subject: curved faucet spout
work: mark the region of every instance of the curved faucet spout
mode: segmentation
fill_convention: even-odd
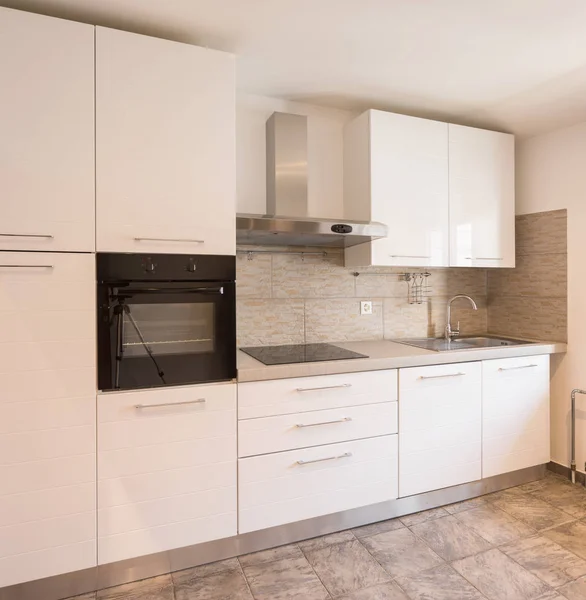
[[[446,324],[445,331],[445,339],[449,342],[460,334],[459,321],[456,329],[453,329],[451,325],[451,306],[452,302],[458,299],[465,299],[469,301],[472,306],[473,310],[478,310],[477,305],[473,298],[467,295],[459,294],[454,296],[448,301],[447,306]]]

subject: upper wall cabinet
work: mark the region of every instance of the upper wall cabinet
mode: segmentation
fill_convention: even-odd
[[[180,43],[99,27],[96,31],[96,131],[97,251],[226,254],[235,254],[235,63],[232,55]]]
[[[449,124],[450,237],[450,266],[475,267],[515,267],[514,135]]]
[[[2,204],[0,222],[0,250],[91,251],[95,250],[94,157],[94,26],[62,20],[0,7],[0,196]]]
[[[346,249],[346,266],[376,265],[387,266],[449,266],[448,215],[448,124],[380,111],[370,110],[351,122],[345,129],[344,144],[344,201],[346,217],[361,220],[371,220],[385,223],[389,231],[388,238]]]

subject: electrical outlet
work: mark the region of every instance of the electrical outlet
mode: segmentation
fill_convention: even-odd
[[[361,315],[372,315],[373,313],[372,302],[370,301],[361,301],[360,304],[360,311]]]

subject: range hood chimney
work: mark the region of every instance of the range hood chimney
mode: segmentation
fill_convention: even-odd
[[[246,244],[280,246],[306,246],[347,247],[364,243],[386,236],[388,227],[380,223],[350,222],[327,219],[316,219],[308,217],[308,175],[307,116],[275,112],[269,119],[266,126],[267,180],[267,211],[265,215],[238,214],[236,224],[238,244]]]

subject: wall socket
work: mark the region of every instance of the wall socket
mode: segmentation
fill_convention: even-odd
[[[372,301],[361,301],[360,304],[360,314],[363,315],[372,315],[373,313]]]

